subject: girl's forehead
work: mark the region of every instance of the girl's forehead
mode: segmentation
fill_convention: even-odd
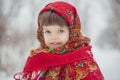
[[[49,29],[53,28],[57,29],[62,28],[63,29],[68,28],[68,26],[64,26],[54,25],[51,25],[47,26],[43,26],[43,29]]]

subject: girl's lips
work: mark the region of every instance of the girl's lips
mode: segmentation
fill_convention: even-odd
[[[60,42],[51,42],[50,44],[54,45],[58,45],[62,43]]]

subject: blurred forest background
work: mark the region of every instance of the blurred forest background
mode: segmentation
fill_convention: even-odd
[[[37,25],[37,20],[38,14],[43,7],[50,2],[57,1],[59,0],[0,0],[0,79],[7,80],[11,79],[12,80],[13,80],[12,76],[17,72],[22,71],[24,64],[31,49],[39,47],[39,42],[38,42],[36,37]],[[87,36],[91,38],[91,45],[93,45],[93,48],[98,49],[98,53],[95,53],[96,59],[100,65],[100,66],[105,77],[105,80],[120,80],[119,73],[120,75],[120,69],[114,67],[116,66],[120,66],[120,64],[118,60],[120,60],[120,10],[120,0],[62,0],[60,1],[65,1],[70,3],[74,5],[76,8],[79,14],[81,20],[82,30],[83,35]],[[111,71],[111,69],[106,69],[109,67],[108,62],[111,63],[111,61],[113,61],[112,58],[116,64],[114,66],[114,63],[110,65],[113,70]],[[112,55],[112,56],[109,60],[112,60],[107,62],[108,61],[104,61],[108,59],[105,58],[109,58],[110,54]],[[116,74],[112,74],[112,71],[114,71],[114,70],[119,72],[114,72]],[[117,55],[113,58],[113,55]],[[106,57],[102,56],[106,55]],[[112,76],[112,77],[109,76],[113,75]]]

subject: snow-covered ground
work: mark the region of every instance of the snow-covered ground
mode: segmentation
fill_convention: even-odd
[[[93,51],[94,57],[97,62],[99,65],[104,76],[105,80],[120,80],[120,61],[119,63],[120,59],[120,51],[115,49],[103,50],[104,49],[94,48],[93,46]]]
[[[92,50],[94,55],[94,57],[97,62],[98,63],[101,70],[105,78],[105,80],[120,80],[120,61],[119,63],[120,59],[120,51],[115,49],[111,50],[113,49],[109,50],[106,50],[98,48],[94,46],[93,46]],[[6,75],[4,72],[1,72],[0,75],[0,80],[13,80],[13,75],[12,75],[8,77]]]

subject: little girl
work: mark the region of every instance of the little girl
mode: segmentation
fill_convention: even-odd
[[[85,37],[81,34],[80,29],[81,31],[81,26],[80,22],[79,17],[75,8],[75,7],[68,3],[60,1],[56,1],[58,2],[54,2],[50,3],[43,8],[40,13],[38,17],[38,26],[37,37],[41,44],[40,43],[40,48],[39,48],[32,50],[31,49],[31,54],[28,58],[26,62],[25,66],[22,73],[18,73],[13,77],[17,80],[104,80],[103,76],[97,64],[93,58],[93,56],[91,50],[91,46],[89,45],[90,41],[91,40],[87,37]]]

